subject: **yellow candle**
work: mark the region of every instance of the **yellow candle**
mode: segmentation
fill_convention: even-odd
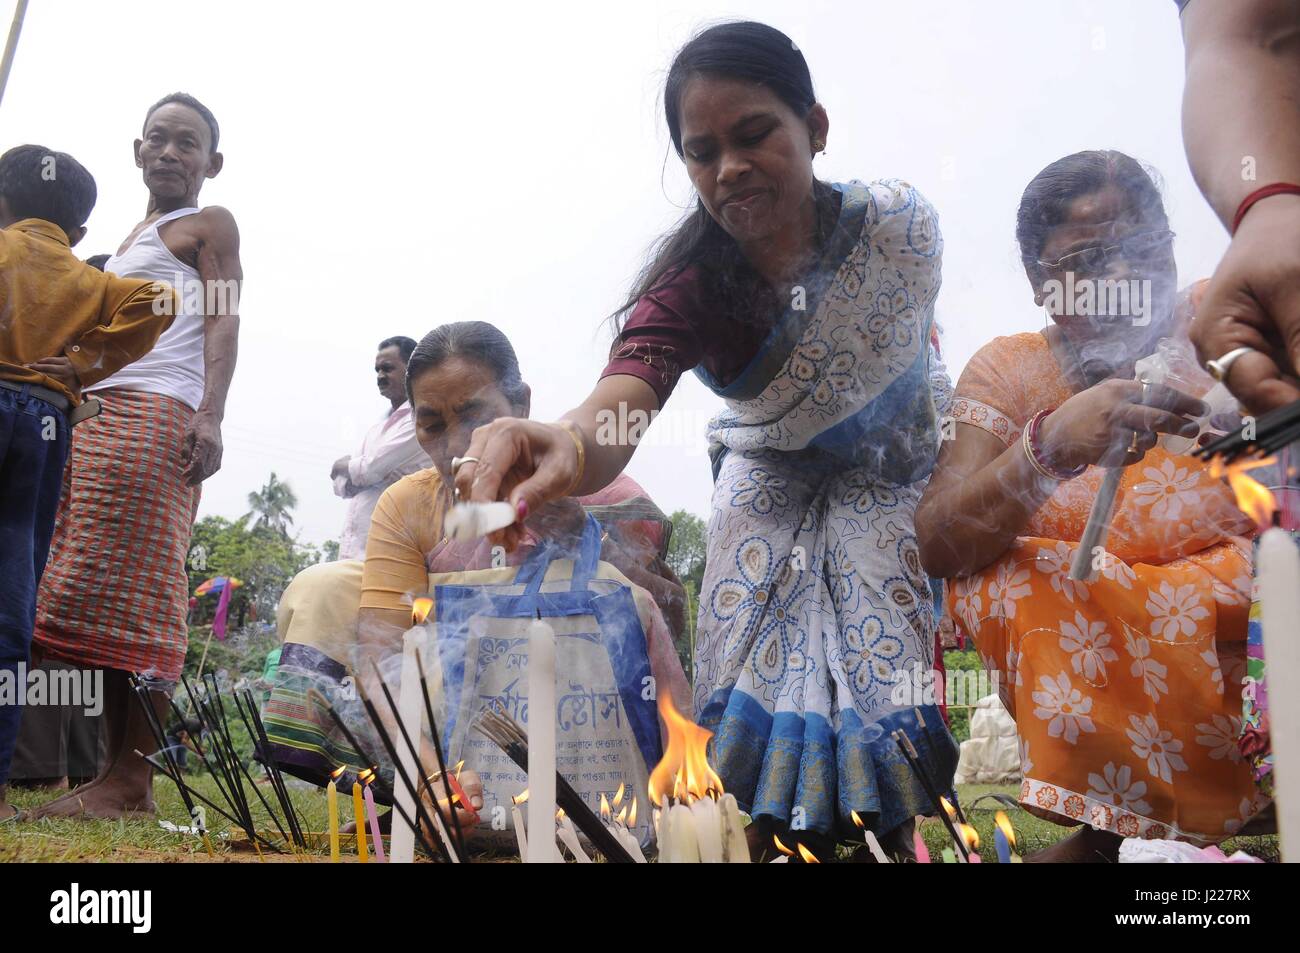
[[[360,783],[354,781],[352,792],[353,796],[354,815],[358,858],[360,863],[368,863],[368,852],[366,836],[366,823],[362,790]]]
[[[335,778],[331,776],[327,788],[327,803],[328,807],[330,854],[332,863],[338,863],[340,859],[339,824],[338,814],[337,793]]]

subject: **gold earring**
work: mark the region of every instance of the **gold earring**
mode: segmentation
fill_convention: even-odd
[[[812,140],[812,148],[814,153],[819,153],[824,151],[825,145],[824,141],[820,140]]]

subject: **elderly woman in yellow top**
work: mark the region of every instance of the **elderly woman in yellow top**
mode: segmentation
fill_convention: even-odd
[[[1195,458],[1156,444],[1164,435],[1193,438],[1207,409],[1200,398],[1213,382],[1187,357],[1185,393],[1157,387],[1143,400],[1134,365],[1165,341],[1175,355],[1187,343],[1187,307],[1175,307],[1177,278],[1168,223],[1157,187],[1139,163],[1118,152],[1083,152],[1052,162],[1026,187],[1017,218],[1017,236],[1036,300],[1053,319],[1043,331],[994,339],[974,356],[959,379],[952,406],[957,438],[947,442],[915,518],[922,559],[929,573],[951,579],[948,608],[974,640],[1018,726],[1024,779],[1020,799],[1030,811],[1083,830],[1039,854],[1035,860],[1114,860],[1123,837],[1180,838],[1207,844],[1234,833],[1262,806],[1237,747],[1251,570],[1248,536],[1254,525],[1236,509],[1230,489]],[[1106,467],[1124,467],[1108,536],[1089,582],[1072,578],[1069,571]],[[1098,307],[1098,282],[1122,282],[1131,291],[1129,314]],[[1093,285],[1092,307],[1083,289]]]
[[[411,597],[429,590],[431,574],[493,569],[504,583],[541,538],[575,534],[587,512],[596,517],[604,529],[601,560],[613,564],[632,584],[636,608],[646,635],[650,668],[657,685],[684,704],[690,696],[666,618],[680,630],[685,612],[684,590],[662,558],[668,523],[638,485],[624,476],[594,496],[562,500],[531,517],[529,543],[510,554],[483,541],[457,544],[444,538],[444,519],[452,503],[451,460],[464,452],[473,429],[499,416],[529,416],[530,392],[508,339],[495,326],[482,322],[461,322],[438,327],[421,341],[408,361],[407,384],[419,440],[434,466],[404,478],[385,491],[374,511],[364,560],[318,564],[297,575],[280,600],[278,623],[283,646],[272,695],[263,709],[276,759],[284,769],[322,785],[336,767],[365,767],[328,717],[325,699],[341,710],[367,748],[365,718],[348,705],[357,682],[368,696],[381,698],[371,661],[380,665],[401,651],[401,635],[412,623]],[[370,757],[383,757],[381,744],[374,740]],[[426,738],[426,768],[436,765]],[[386,717],[386,704],[375,707]]]

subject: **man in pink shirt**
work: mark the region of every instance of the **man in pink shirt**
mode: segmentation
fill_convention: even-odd
[[[331,470],[336,495],[350,500],[340,540],[339,559],[363,559],[373,510],[384,490],[401,478],[430,466],[431,462],[416,441],[414,425],[405,386],[407,360],[417,344],[409,337],[396,336],[380,342],[375,364],[378,390],[391,404],[389,411],[369,429],[357,455],[340,457]]]

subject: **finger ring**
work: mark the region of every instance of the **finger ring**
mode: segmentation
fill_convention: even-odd
[[[1255,351],[1255,349],[1247,346],[1243,346],[1234,349],[1216,360],[1207,361],[1206,368],[1210,375],[1217,381],[1222,382],[1228,375],[1231,365],[1244,354]]]
[[[452,473],[454,477],[462,465],[469,463],[480,463],[479,458],[471,456],[465,457],[453,457],[452,464]]]

